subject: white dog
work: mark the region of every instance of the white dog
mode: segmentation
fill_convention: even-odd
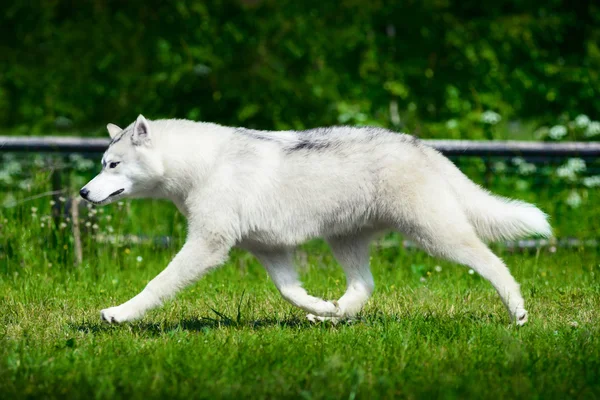
[[[335,320],[356,316],[375,288],[369,265],[369,243],[376,232],[396,230],[411,238],[429,253],[470,267],[492,283],[506,306],[513,321],[520,325],[527,321],[527,314],[518,284],[502,261],[489,250],[484,241],[511,239],[530,234],[548,236],[552,233],[546,215],[533,205],[492,195],[468,179],[443,155],[411,136],[376,128],[331,127],[302,131],[268,132],[180,120],[148,121],[141,115],[125,130],[111,124],[106,126],[113,140],[102,158],[102,172],[80,190],[81,196],[93,204],[104,205],[125,197],[169,198],[188,219],[189,229],[186,243],[169,265],[136,296],[123,304],[100,311],[102,319],[110,323],[119,323],[136,319],[225,261],[231,248],[236,246],[249,250],[260,260],[285,299],[309,313],[308,319]],[[338,301],[326,301],[308,294],[303,288],[292,263],[292,253],[296,246],[314,237],[323,237],[327,242],[347,275],[347,291]]]

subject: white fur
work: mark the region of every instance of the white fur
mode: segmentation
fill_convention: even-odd
[[[431,254],[469,266],[493,284],[515,322],[522,325],[528,318],[518,284],[502,261],[489,250],[483,241],[531,234],[550,235],[550,228],[543,213],[532,205],[493,196],[470,181],[444,156],[408,135],[393,133],[384,129],[339,127],[300,132],[290,131],[274,132],[247,130],[181,120],[148,121],[141,116],[123,131],[111,124],[107,127],[114,142],[104,154],[102,172],[83,189],[88,200],[98,204],[107,204],[123,197],[150,197],[171,199],[188,219],[189,232],[186,244],[163,272],[150,282],[142,292],[124,304],[101,311],[107,322],[122,322],[136,319],[225,261],[231,248],[237,246],[251,251],[262,263],[285,299],[308,312],[311,320],[349,318],[357,314],[370,297],[375,285],[369,267],[369,243],[375,233],[396,230],[412,238]],[[309,295],[302,287],[292,263],[292,252],[296,246],[314,237],[326,239],[347,276],[347,292],[337,301],[326,301]]]

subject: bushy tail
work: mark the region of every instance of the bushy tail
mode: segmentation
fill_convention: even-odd
[[[475,229],[478,236],[485,241],[510,240],[530,235],[538,235],[549,238],[552,234],[552,230],[547,215],[535,206],[525,202],[504,198],[493,194],[482,188],[470,180],[449,160],[434,149],[428,148],[427,153],[444,175],[460,201],[469,220]]]
[[[552,235],[552,231],[547,219],[547,215],[533,205],[525,202],[507,199],[492,194],[472,183],[473,189],[463,195],[465,211],[478,236],[485,241],[508,240],[536,234],[541,236],[548,237]]]

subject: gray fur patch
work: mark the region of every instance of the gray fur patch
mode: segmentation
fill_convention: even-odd
[[[241,134],[248,137],[259,140],[268,141],[274,142],[276,139],[263,133],[262,131],[243,128],[235,128],[235,133]]]
[[[290,148],[286,149],[288,153],[303,150],[311,151],[314,150],[322,150],[331,147],[332,143],[324,140],[312,140],[312,138],[301,138],[297,144]]]
[[[123,131],[113,138],[109,144],[109,147],[123,139],[123,138],[127,132],[128,131],[124,130]]]

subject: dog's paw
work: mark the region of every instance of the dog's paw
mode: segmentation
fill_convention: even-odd
[[[112,324],[117,324],[130,321],[136,319],[137,315],[127,308],[122,305],[120,306],[113,307],[101,310],[101,319],[105,322]]]
[[[308,313],[306,317],[309,321],[313,323],[325,322],[327,321],[336,324],[342,320],[342,318],[338,317],[325,317],[319,316],[312,314]]]
[[[318,316],[309,313],[306,317],[310,322],[314,323],[329,322],[335,325],[336,324],[342,322],[348,324],[355,322],[355,318],[343,317],[326,317]]]
[[[514,317],[515,323],[519,326],[523,326],[528,320],[528,311],[523,308],[517,308],[516,313],[515,311]]]

